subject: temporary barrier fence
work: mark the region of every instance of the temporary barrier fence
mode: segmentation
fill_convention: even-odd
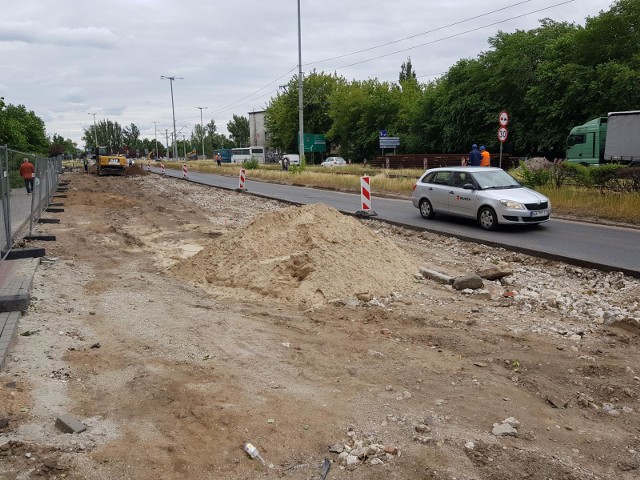
[[[59,178],[63,171],[61,158],[45,158],[10,149],[6,146],[0,146],[0,194],[2,205],[0,216],[0,239],[1,259],[5,259],[15,243],[26,235],[32,235],[34,226],[41,217],[42,212],[46,209],[59,185]],[[31,193],[27,192],[26,183],[20,175],[20,166],[26,158],[34,166],[35,172],[32,179]]]

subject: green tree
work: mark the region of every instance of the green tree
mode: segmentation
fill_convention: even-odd
[[[234,114],[231,121],[227,122],[227,129],[233,142],[234,146],[239,147],[249,146],[250,129],[248,117],[238,116]]]
[[[123,140],[124,146],[128,148],[129,152],[134,152],[140,149],[141,144],[140,139],[140,130],[135,124],[131,123],[129,127],[124,127],[122,130]]]
[[[269,147],[286,152],[297,152],[299,148],[298,143],[299,122],[298,109],[298,83],[297,76],[293,76],[283,90],[271,101],[266,110],[265,119],[266,128],[268,132],[268,143]],[[338,84],[345,84],[344,79],[334,74],[332,75],[313,71],[303,79],[304,131],[308,133],[325,134],[331,129],[332,121],[328,114],[329,99]]]
[[[354,81],[349,84],[339,85],[329,99],[329,115],[332,120],[332,126],[328,134],[329,139],[337,143],[341,154],[352,161],[361,161],[366,158],[371,159],[378,151],[379,146],[378,139],[380,130],[392,125],[400,109],[400,90],[387,82],[380,83],[376,79],[366,81]]]
[[[88,129],[84,129],[82,140],[85,142],[86,148],[92,149],[96,147],[95,140],[97,133],[97,146],[103,146],[108,147],[111,151],[116,152],[124,150],[125,143],[125,139],[122,127],[117,122],[113,122],[110,120],[102,120],[95,125],[91,125]]]
[[[48,152],[49,156],[56,156],[64,154],[75,155],[77,152],[77,144],[70,139],[65,139],[61,135],[55,134],[49,139]]]
[[[10,104],[6,104],[4,99],[0,99],[0,144],[6,145],[13,149],[30,153],[38,153],[42,154],[46,153],[49,145],[46,135],[44,121],[40,118],[32,111],[27,111],[24,105],[15,106]]]

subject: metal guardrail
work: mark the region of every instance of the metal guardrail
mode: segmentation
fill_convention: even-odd
[[[2,206],[0,213],[0,261],[5,259],[11,250],[14,244],[26,235],[31,235],[35,225],[41,217],[42,213],[48,206],[59,185],[59,178],[62,171],[62,162],[60,158],[52,159],[13,150],[5,146],[0,146],[0,199]],[[20,165],[26,157],[35,167],[35,174],[33,178],[33,191],[28,195],[24,180],[20,175]]]

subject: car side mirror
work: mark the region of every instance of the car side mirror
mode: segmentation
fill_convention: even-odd
[[[475,189],[473,184],[469,183],[467,183],[463,185],[463,189],[469,190],[473,190]]]

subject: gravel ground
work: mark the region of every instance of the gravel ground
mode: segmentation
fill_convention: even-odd
[[[343,224],[338,213],[328,211],[311,224],[296,217],[303,214],[277,202],[151,175],[100,178],[73,172],[61,224],[42,227],[58,238],[54,244],[34,244],[48,249],[34,280],[31,306],[20,321],[20,332],[0,381],[0,478],[135,479],[187,479],[320,478],[325,458],[331,463],[327,479],[636,479],[640,473],[639,282],[619,273],[605,273],[370,221]],[[421,267],[457,277],[491,268],[501,268],[502,279],[483,281],[483,288],[459,290],[423,277]],[[383,281],[362,287],[352,281],[362,263],[388,263],[384,275],[398,278],[392,289]],[[57,416],[70,414],[88,427],[83,433],[64,434],[54,426]],[[367,252],[348,247],[364,236],[399,253],[386,257],[374,246]],[[293,249],[279,238],[285,229],[307,241]],[[266,464],[253,460],[242,449],[247,441],[257,447]],[[286,289],[323,291],[302,301]],[[322,286],[316,279],[341,285],[337,292]],[[226,278],[213,274],[217,265],[226,265]],[[348,252],[334,258],[328,254],[346,246]],[[258,238],[251,229],[263,225]],[[260,238],[259,248],[247,241]]]

